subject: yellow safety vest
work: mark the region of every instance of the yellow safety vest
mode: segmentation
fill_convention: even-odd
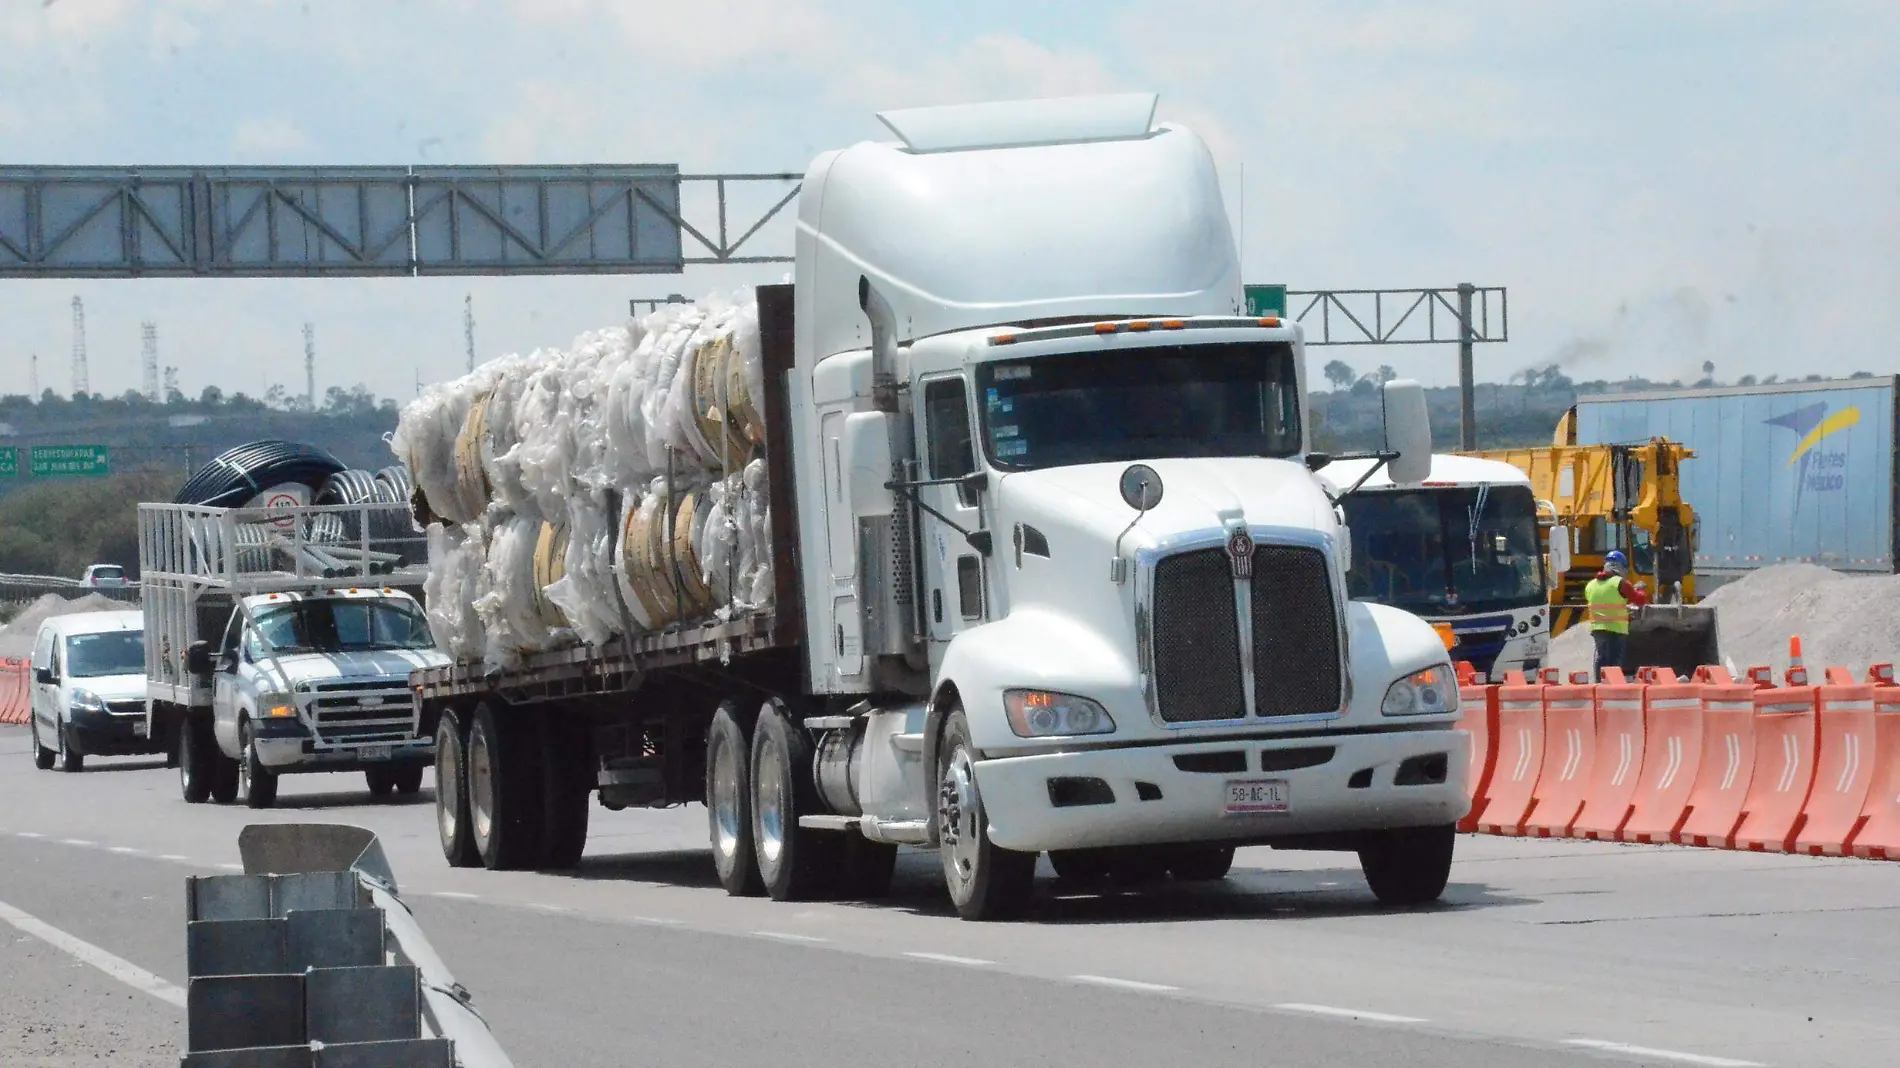
[[[1606,578],[1595,578],[1586,584],[1584,595],[1588,606],[1587,617],[1591,631],[1599,630],[1622,634],[1629,633],[1630,605],[1621,592],[1622,578],[1615,576]]]

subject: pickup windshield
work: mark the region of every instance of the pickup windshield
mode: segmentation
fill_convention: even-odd
[[[318,599],[262,609],[255,613],[257,650],[281,653],[327,653],[430,648],[434,643],[424,614],[414,605],[405,601]]]
[[[140,674],[145,672],[142,631],[110,631],[98,633],[72,635],[66,639],[66,675],[79,678]]]
[[[1291,345],[1284,341],[1193,345],[1172,345],[994,361],[977,366],[976,375],[984,444],[989,461],[1001,470],[1025,470],[1082,464],[1168,458],[1253,456],[1286,457],[1300,451],[1300,413]]]
[[[1496,486],[1360,492],[1346,498],[1343,505],[1351,536],[1352,557],[1347,586],[1352,597],[1386,604],[1426,616],[1457,616],[1527,607],[1546,602],[1542,558],[1537,533],[1534,497],[1526,486]]]

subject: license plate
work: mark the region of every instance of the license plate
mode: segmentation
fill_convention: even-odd
[[[1246,814],[1285,813],[1290,811],[1290,785],[1284,780],[1230,780],[1225,783],[1225,815]]]
[[[133,726],[133,734],[137,737],[146,737],[148,734],[148,724],[144,719],[134,721]]]
[[[392,755],[392,746],[369,746],[360,750],[359,757],[364,760],[386,760]]]

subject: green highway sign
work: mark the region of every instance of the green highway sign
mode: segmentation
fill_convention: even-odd
[[[1287,287],[1283,285],[1244,285],[1247,315],[1252,316],[1266,316],[1285,317],[1287,304]]]
[[[89,477],[104,476],[110,473],[108,447],[100,445],[81,445],[77,446],[33,446],[29,454],[30,472],[35,477]]]
[[[19,474],[18,451],[14,448],[0,448],[0,477],[14,477]]]

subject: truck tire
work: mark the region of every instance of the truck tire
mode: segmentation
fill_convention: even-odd
[[[396,785],[390,770],[382,768],[365,769],[364,774],[367,788],[372,798],[381,799],[386,797],[394,791]]]
[[[1168,867],[1175,879],[1182,881],[1199,882],[1211,882],[1225,879],[1231,868],[1235,854],[1234,846],[1220,847],[1192,847],[1179,850],[1170,857]]]
[[[451,867],[474,867],[481,864],[481,856],[474,845],[467,794],[466,755],[467,730],[464,725],[463,714],[455,710],[444,710],[440,717],[436,734],[436,814],[440,842],[444,857]]]
[[[407,797],[414,796],[419,793],[424,770],[421,766],[412,766],[395,770],[389,773],[393,789],[396,794]]]
[[[953,709],[946,718],[939,753],[937,809],[941,860],[952,901],[960,917],[972,921],[1002,920],[1019,914],[1031,898],[1037,854],[1008,850],[995,845],[988,836],[987,821],[974,772],[975,759],[965,716],[960,709]]]
[[[78,773],[84,770],[84,755],[76,750],[71,743],[64,725],[58,728],[58,766],[61,771],[67,773]]]
[[[809,739],[783,703],[773,698],[761,707],[753,733],[751,753],[752,792],[751,823],[760,879],[768,896],[777,901],[810,900],[823,897],[837,888],[844,837],[838,833],[799,827],[799,816],[818,812],[820,808],[811,774],[812,754]]]
[[[36,715],[29,713],[31,722],[31,743],[34,753],[34,764],[37,770],[51,770],[54,766],[57,755],[55,751],[40,744],[39,730]]]
[[[542,782],[540,747],[530,724],[514,709],[491,701],[478,705],[470,728],[467,752],[467,775],[471,832],[484,866],[491,870],[519,870],[536,868],[543,856]]]
[[[240,754],[238,761],[238,794],[247,808],[263,809],[272,807],[276,799],[278,787],[278,775],[259,761],[252,739],[249,722],[239,722]]]
[[[1357,850],[1362,870],[1373,893],[1382,904],[1397,907],[1419,905],[1437,900],[1447,886],[1456,838],[1456,825],[1446,824],[1432,827],[1406,828],[1369,832]]]
[[[709,826],[709,840],[719,881],[730,896],[756,896],[763,892],[753,843],[752,794],[750,766],[751,730],[755,714],[728,700],[715,711],[707,736],[705,762],[706,780],[705,795]]]
[[[595,772],[589,724],[578,716],[556,713],[538,717],[542,750],[545,857],[543,867],[550,870],[569,870],[578,866],[585,848]]]
[[[215,774],[211,759],[215,752],[215,744],[211,738],[209,725],[196,718],[188,715],[181,720],[179,728],[180,761],[179,766],[181,793],[186,803],[199,804],[209,800]]]
[[[216,746],[214,737],[210,745],[210,761],[213,771],[211,778],[211,798],[219,804],[229,804],[236,800],[239,786],[239,761],[224,755]]]

